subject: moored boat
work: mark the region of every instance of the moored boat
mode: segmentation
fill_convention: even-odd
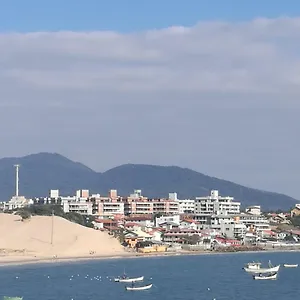
[[[142,281],[144,280],[144,276],[140,276],[140,277],[133,278],[125,277],[115,278],[114,280],[115,282],[126,283],[130,283]]]
[[[277,272],[275,273],[271,273],[268,275],[258,274],[260,275],[253,275],[253,279],[256,280],[276,280],[277,278],[278,273]]]
[[[284,264],[284,267],[287,268],[297,268],[298,266],[298,264]]]
[[[125,287],[127,291],[134,291],[147,290],[151,288],[152,286],[152,284],[148,284],[150,285],[135,287],[133,286],[129,287]]]
[[[277,273],[279,271],[280,265],[274,266],[272,265],[270,261],[269,262],[269,268],[263,268],[261,267],[261,263],[257,263],[253,262],[254,263],[249,263],[243,268],[246,272],[250,273],[259,274],[273,273]]]

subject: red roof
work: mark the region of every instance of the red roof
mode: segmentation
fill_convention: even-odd
[[[125,227],[129,227],[140,226],[140,224],[133,222],[127,222],[126,224],[125,222]]]
[[[109,224],[115,224],[116,222],[110,219],[97,219],[94,221],[98,223]]]
[[[152,221],[152,217],[150,216],[133,216],[131,217],[125,217],[125,220],[130,221],[145,221],[149,220]]]

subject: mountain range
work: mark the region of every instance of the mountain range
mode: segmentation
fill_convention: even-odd
[[[251,205],[261,205],[263,210],[276,210],[280,209],[284,210],[289,209],[297,203],[297,200],[286,195],[250,188],[228,181],[208,176],[190,169],[173,166],[163,166],[136,164],[125,164],[111,169],[103,173],[97,172],[82,164],[71,160],[57,153],[39,153],[22,157],[6,158],[0,159],[0,200],[5,201],[10,199],[15,193],[15,170],[13,166],[20,163],[20,187],[19,185],[20,194],[29,197],[43,197],[48,196],[50,189],[59,189],[61,195],[74,195],[76,190],[81,189],[89,189],[91,193],[99,193],[106,196],[110,189],[117,189],[119,195],[126,196],[133,192],[134,189],[141,189],[144,196],[152,197],[168,197],[168,192],[177,192],[179,199],[193,198],[197,196],[205,196],[209,194],[211,189],[217,189],[222,196],[233,196],[236,200],[241,202],[243,207]]]

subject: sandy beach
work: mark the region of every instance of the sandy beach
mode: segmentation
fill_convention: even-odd
[[[1,232],[0,241],[0,264],[7,263],[15,263],[41,261],[53,261],[59,259],[74,260],[84,257],[109,257],[126,256],[128,254],[120,244],[118,240],[104,232],[99,231],[76,224],[60,217],[38,216],[33,216],[30,220],[22,221],[18,215],[0,214],[0,228]]]
[[[191,252],[187,251],[144,254],[125,251],[118,240],[104,232],[99,231],[76,224],[62,218],[58,217],[40,216],[34,216],[29,220],[23,222],[19,216],[7,214],[0,214],[0,228],[1,232],[0,241],[0,265],[14,265],[42,263],[75,262],[89,260],[114,259],[131,258],[156,257],[195,255],[209,255],[232,254],[233,252],[219,252],[203,251]],[[262,252],[283,252],[300,251],[300,249],[269,249]],[[234,252],[235,253],[254,253],[254,250],[249,252]]]

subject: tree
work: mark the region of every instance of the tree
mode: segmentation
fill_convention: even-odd
[[[188,235],[184,237],[183,236],[183,240],[186,241],[184,242],[191,245],[195,245],[199,243],[201,239],[199,235],[198,234],[194,234],[192,235]]]
[[[21,216],[22,220],[23,221],[31,218],[31,214],[27,211],[23,210],[21,212],[20,210],[17,214]]]

